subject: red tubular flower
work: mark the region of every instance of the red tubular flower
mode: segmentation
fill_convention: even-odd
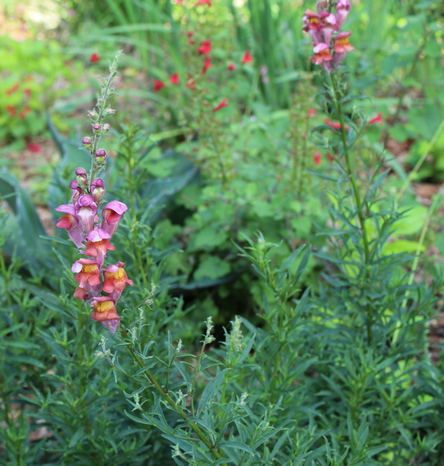
[[[334,122],[327,118],[324,121],[326,125],[327,125],[333,129],[338,130],[342,129],[341,128],[341,123],[339,122]],[[348,130],[350,129],[348,125],[345,125],[345,129]]]
[[[367,125],[369,125],[377,123],[380,125],[384,124],[383,123],[382,116],[383,115],[382,112],[379,112],[377,115],[370,119],[367,123]]]
[[[198,0],[198,1],[195,5],[195,6],[204,5],[205,5],[205,4],[209,6],[209,7],[212,6],[211,1],[213,0]]]
[[[91,305],[94,311],[91,318],[97,321],[102,322],[121,318],[118,315],[115,307],[115,303],[113,299],[109,297],[97,297],[92,300]]]
[[[204,54],[205,55],[210,53],[211,51],[211,41],[212,40],[202,41],[198,49],[198,53],[200,54]]]
[[[329,160],[332,161],[334,160],[334,156],[332,154],[328,153],[326,155]]]
[[[227,100],[225,97],[212,111],[213,113],[218,111],[223,108],[228,106]]]
[[[236,68],[234,63],[232,62],[231,61],[227,67],[228,70],[230,71],[234,71],[235,69]]]
[[[26,147],[30,151],[37,154],[38,153],[40,153],[42,149],[40,144],[36,143],[28,143]]]
[[[164,87],[167,85],[162,81],[155,79],[153,79],[153,81],[154,89],[153,87],[154,92],[158,92],[159,91]]]
[[[191,90],[195,90],[195,81],[191,78],[189,78],[187,82],[185,87],[190,89]]]
[[[171,76],[170,76],[169,80],[172,84],[177,85],[179,84],[179,77],[178,73],[175,73]]]
[[[24,94],[27,95],[25,96],[29,98],[30,97],[32,92],[31,89],[27,88],[25,89],[24,90]]]
[[[19,115],[20,119],[25,119],[27,115],[31,110],[30,107],[25,107],[20,113]]]
[[[212,67],[211,58],[209,55],[206,55],[202,70],[202,74],[206,74],[208,68]]]
[[[92,53],[89,60],[91,63],[95,63],[99,61],[100,60],[100,56],[96,53]]]
[[[15,83],[12,87],[5,91],[6,96],[7,95],[10,95],[16,92],[19,88],[19,84]]]
[[[116,265],[111,265],[106,268],[104,273],[104,277],[105,281],[102,290],[107,293],[110,293],[112,298],[116,300],[119,298],[124,288],[128,285],[133,285],[132,280],[128,279],[127,275],[124,269],[125,264],[119,261]]]
[[[13,117],[15,116],[17,112],[15,107],[8,105],[7,107],[6,105],[6,109],[12,118]]]
[[[252,62],[253,62],[253,58],[249,51],[247,50],[244,54],[243,58],[242,59],[242,63],[245,64]]]
[[[316,113],[316,109],[314,108],[310,108],[309,111],[309,116],[314,116]]]
[[[320,165],[321,163],[321,153],[319,152],[317,152],[314,156],[313,158],[316,165]]]
[[[82,258],[75,262],[72,267],[71,271],[78,274],[74,278],[79,284],[79,288],[85,288],[88,284],[92,287],[101,284],[100,274],[100,270],[99,265],[96,261],[89,259],[84,259]]]

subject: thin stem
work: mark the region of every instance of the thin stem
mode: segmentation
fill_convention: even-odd
[[[162,387],[156,377],[147,369],[145,369],[144,373],[147,378],[154,386],[158,392],[164,399],[178,414],[189,426],[206,446],[216,459],[222,459],[223,457],[201,429],[199,428],[197,424],[191,421],[187,415],[166,391]],[[134,348],[127,346],[137,364],[143,369],[144,367],[143,361],[135,353]]]
[[[362,233],[364,248],[365,264],[368,265],[370,254],[369,243],[365,226],[365,218],[363,212],[363,205],[360,194],[354,174],[349,149],[347,143],[347,137],[342,106],[340,99],[340,94],[335,74],[331,73],[331,78],[334,96],[334,102],[337,108],[337,112],[339,117],[341,128],[341,137],[348,175],[352,185],[360,226]]]

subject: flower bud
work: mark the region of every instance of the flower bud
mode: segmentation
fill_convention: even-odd
[[[84,137],[82,140],[82,144],[85,146],[87,146],[91,144],[92,142],[90,138],[88,137]]]
[[[116,110],[111,108],[108,108],[106,111],[108,115],[112,115],[116,114]]]
[[[82,168],[77,168],[75,172],[76,174],[76,181],[77,181],[79,186],[83,187],[86,185],[87,181],[87,175],[86,171]]]
[[[94,111],[89,111],[88,114],[89,117],[94,120],[98,117],[98,114]]]
[[[99,179],[94,179],[91,184],[91,190],[94,201],[98,204],[99,204],[103,197],[105,192],[104,185],[104,183],[102,179],[98,178]]]
[[[106,158],[107,154],[105,150],[104,149],[100,149],[96,151],[95,155],[98,162],[103,162]]]
[[[101,125],[97,124],[96,124],[94,125],[93,126],[93,130],[96,132],[101,130]]]
[[[106,131],[110,130],[111,127],[110,124],[106,123],[103,125],[103,130]]]

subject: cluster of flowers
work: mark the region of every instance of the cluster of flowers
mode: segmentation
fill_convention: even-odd
[[[211,56],[210,54],[212,50],[212,42],[210,39],[200,42],[196,52],[204,57],[202,68],[202,75],[205,75],[207,71],[212,65]],[[153,91],[158,93],[162,89],[167,86],[166,82],[157,79],[153,79]],[[247,64],[253,62],[253,57],[248,49],[244,54],[241,60],[241,64]],[[169,77],[168,81],[173,85],[179,85],[180,81],[179,74],[176,72]],[[195,79],[189,74],[185,86],[191,90],[195,90]],[[217,106],[212,109],[213,113],[223,108],[228,106],[227,99],[223,98],[221,102]],[[187,35],[188,41],[188,45],[195,45],[192,32],[188,32]],[[234,71],[236,69],[236,65],[231,61],[226,68],[230,71]]]
[[[314,55],[311,59],[312,62],[324,68],[329,75],[334,68],[335,70],[344,59],[346,54],[355,48],[349,44],[349,37],[352,32],[340,32],[341,29],[350,11],[350,0],[338,0],[336,3],[336,15],[327,10],[330,2],[327,0],[319,0],[316,5],[317,13],[309,9],[305,11],[302,21],[304,25],[302,29],[310,34],[314,47],[313,51]]]
[[[82,168],[77,168],[75,172],[76,178],[69,184],[72,191],[71,203],[59,206],[56,211],[66,214],[58,220],[56,226],[67,230],[69,236],[81,253],[87,257],[77,260],[72,266],[72,271],[76,274],[74,278],[79,284],[74,293],[74,297],[81,300],[91,300],[90,304],[93,309],[92,318],[100,322],[114,334],[120,318],[116,310],[116,304],[126,286],[134,283],[128,279],[122,262],[105,267],[104,263],[107,252],[116,248],[109,242],[117,229],[120,220],[128,208],[124,203],[114,200],[105,204],[102,209],[101,220],[98,215],[99,207],[103,200],[105,193],[105,187],[103,179],[94,177],[105,167],[107,152],[103,149],[97,149],[98,142],[110,129],[110,124],[102,124],[102,120],[107,116],[116,113],[112,108],[105,108],[106,99],[109,95],[111,79],[115,74],[115,68],[110,67],[111,74],[107,84],[102,87],[102,94],[98,102],[98,112],[92,111],[88,113],[92,121],[93,138],[83,137],[82,144],[92,155],[92,166],[90,175]],[[117,66],[117,57],[113,66]]]
[[[9,114],[13,118],[17,116],[21,119],[24,120],[31,111],[31,108],[27,104],[31,96],[32,92],[30,88],[23,88],[23,94],[25,98],[25,105],[21,109],[14,105],[6,105],[5,109]],[[10,96],[17,93],[20,89],[20,85],[17,83],[5,91],[5,96]],[[28,82],[34,80],[30,75],[23,81]]]

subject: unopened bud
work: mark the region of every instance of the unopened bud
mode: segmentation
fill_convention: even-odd
[[[107,131],[110,130],[111,127],[110,124],[106,123],[103,125],[103,130]]]
[[[91,144],[92,143],[90,138],[88,137],[84,137],[82,140],[82,144],[86,146]]]
[[[75,172],[77,176],[87,177],[85,176],[87,176],[87,172],[82,168],[80,167],[78,168],[77,168]]]
[[[89,111],[88,114],[89,117],[94,120],[98,117],[98,114],[94,111]]]
[[[100,149],[95,152],[96,160],[100,163],[102,163],[106,158],[107,154],[105,150],[103,149]]]
[[[104,187],[104,183],[102,179],[98,178],[99,179],[94,179],[92,183],[91,184],[91,189],[93,198],[96,203],[99,204],[102,199],[104,195],[105,190]]]
[[[108,108],[106,111],[108,115],[112,115],[116,114],[116,110],[111,108]]]
[[[101,125],[95,124],[97,125],[93,125],[93,130],[96,131],[100,131],[101,129]]]
[[[75,172],[76,174],[76,179],[79,185],[79,186],[84,187],[87,181],[87,175],[86,171],[82,168],[77,168]]]

